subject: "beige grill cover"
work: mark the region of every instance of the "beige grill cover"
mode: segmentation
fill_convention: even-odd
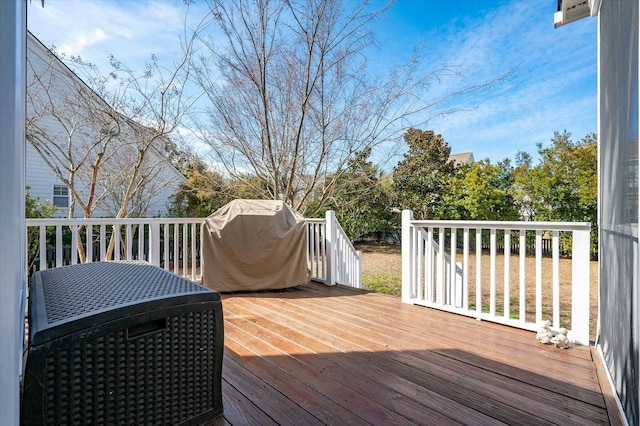
[[[206,219],[201,230],[202,280],[203,286],[220,291],[246,291],[287,288],[307,282],[306,237],[306,225],[303,217],[281,201],[251,200],[235,200],[222,207]]]

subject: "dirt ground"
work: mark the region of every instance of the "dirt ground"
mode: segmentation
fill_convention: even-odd
[[[363,266],[363,284],[366,289],[400,296],[401,288],[401,245],[385,245],[365,244],[355,247],[362,252]],[[571,297],[571,259],[560,259],[560,298],[561,310],[569,315],[561,316],[561,326],[570,327]],[[511,255],[509,265],[510,274],[509,287],[510,315],[517,318],[519,314],[519,256]],[[535,258],[528,255],[525,266],[525,286],[527,305],[527,320],[534,321],[533,306],[529,302],[535,304]],[[542,261],[543,301],[543,318],[550,318],[552,306],[551,286],[552,276],[552,259],[545,257]],[[598,261],[592,261],[590,267],[590,298],[591,302],[590,319],[590,335],[593,340],[596,331],[598,290],[597,282],[598,274]],[[503,306],[504,290],[504,256],[499,254],[496,258],[496,311],[500,312]],[[484,253],[481,262],[482,303],[484,311],[488,311],[490,301],[489,286],[490,277],[488,253]],[[469,255],[469,304],[475,306],[476,272],[476,262],[475,255]],[[455,261],[462,262],[461,254]]]

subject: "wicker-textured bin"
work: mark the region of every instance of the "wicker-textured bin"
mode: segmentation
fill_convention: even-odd
[[[83,425],[94,424],[169,425],[205,423],[222,414],[221,375],[223,348],[222,308],[219,293],[146,263],[99,262],[41,271],[34,274],[30,292],[29,313],[29,334],[23,384],[22,407],[22,423],[30,425],[48,424]]]

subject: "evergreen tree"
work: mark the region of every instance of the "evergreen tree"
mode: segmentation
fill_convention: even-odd
[[[442,136],[431,130],[422,131],[411,127],[404,135],[404,139],[408,146],[408,150],[393,171],[393,188],[396,193],[398,204],[401,209],[412,209],[416,218],[423,219],[443,218],[444,197],[449,188],[456,167],[449,160],[451,149]]]

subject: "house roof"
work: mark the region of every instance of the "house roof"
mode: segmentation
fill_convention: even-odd
[[[466,153],[453,154],[449,156],[449,161],[453,162],[456,166],[473,163],[475,161],[472,152],[464,152]]]

